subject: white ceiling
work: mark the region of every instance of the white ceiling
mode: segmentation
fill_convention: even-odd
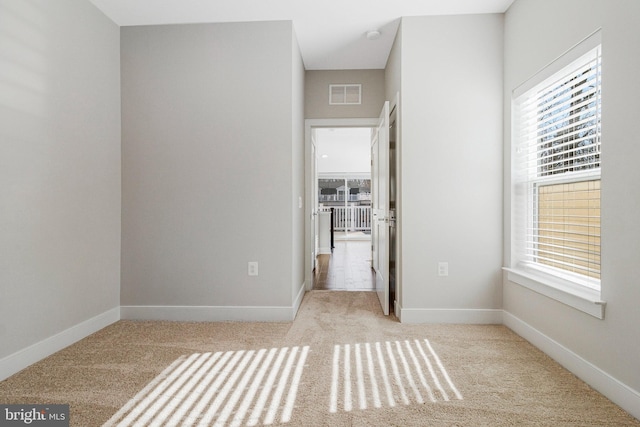
[[[118,25],[128,26],[187,23],[232,22],[287,20],[293,21],[306,70],[350,69],[384,69],[398,26],[400,16],[415,16],[490,13],[504,13],[514,0],[89,0]],[[367,40],[365,34],[371,30],[379,30],[382,37],[373,41]]]

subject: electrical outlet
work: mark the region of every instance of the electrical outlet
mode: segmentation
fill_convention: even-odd
[[[438,262],[438,276],[444,277],[449,275],[449,267],[448,262]]]
[[[258,262],[249,262],[248,265],[248,275],[251,276],[258,276]]]

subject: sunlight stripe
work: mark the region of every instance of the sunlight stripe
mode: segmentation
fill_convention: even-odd
[[[365,389],[364,380],[364,374],[360,349],[360,344],[356,344],[355,347],[356,376],[359,404],[359,409],[366,409],[367,405]]]
[[[226,376],[224,373],[223,368],[228,370],[227,363],[232,367],[240,357],[238,353],[229,363],[229,360],[235,353],[230,351],[226,352],[208,373],[201,383],[199,383],[193,393],[193,398],[192,408],[194,403],[198,402],[196,407],[189,412],[184,422],[187,423],[192,424],[196,422],[204,407],[209,401],[213,395],[215,388],[219,386]],[[223,372],[221,375],[222,379],[217,378],[213,384],[210,384],[222,370]]]
[[[368,372],[371,384],[372,395],[374,403],[374,407],[379,408],[381,407],[380,395],[379,394],[378,386],[375,374],[373,357],[372,356],[371,347],[369,343],[365,343],[365,350],[367,361]]]
[[[242,373],[254,354],[253,350],[247,352],[239,364],[233,371],[231,375],[227,381],[225,381],[224,385],[212,403],[207,411],[203,416],[198,426],[208,426],[210,425],[218,410],[229,394],[238,378]]]
[[[169,407],[168,411],[172,411],[171,404],[171,400],[178,394],[180,390],[190,377],[194,375],[206,361],[211,353],[205,353],[200,355],[171,386],[163,393],[136,423],[137,424],[153,426],[151,425],[159,425],[162,419],[161,417],[165,409]],[[166,412],[167,416],[171,412]],[[154,422],[153,420],[158,420]]]
[[[230,425],[237,427],[243,424],[249,410],[253,408],[247,424],[256,425],[265,413],[263,425],[273,424],[277,415],[284,424],[291,420],[310,350],[309,346],[299,347],[266,350],[207,353],[195,353],[189,356],[182,356],[167,367],[104,424],[108,427],[119,426],[194,426]],[[253,403],[260,389],[259,398]],[[264,410],[269,401],[269,409]]]
[[[208,353],[208,357],[206,361],[180,390],[173,396],[164,409],[158,416],[156,421],[150,425],[170,425],[175,423],[182,418],[184,414],[194,403],[194,395],[191,391],[203,378],[210,370],[212,366],[220,357],[222,353],[218,352],[214,354]],[[173,414],[172,418],[167,423],[167,419],[172,412]]]
[[[427,366],[427,367],[437,389],[439,390],[445,401],[449,401],[449,396],[443,388],[439,380],[438,376],[437,376],[429,359],[423,349],[421,344],[420,344],[419,340],[415,339],[415,343]]]
[[[132,410],[126,418],[119,423],[121,425],[129,425],[142,415],[147,408],[156,401],[156,400],[166,388],[171,386],[174,382],[178,380],[182,374],[188,367],[200,354],[193,354],[187,358],[184,362],[179,365],[175,371],[155,388],[152,392],[148,394],[144,400]]]
[[[402,400],[405,405],[409,405],[409,400],[406,393],[398,368],[395,357],[392,350],[390,342],[385,342],[386,346],[393,373],[397,383],[398,387],[400,390]]]
[[[330,397],[330,413],[337,413],[338,389],[339,365],[340,349],[340,345],[334,345],[334,351],[332,367],[332,375]]]
[[[390,408],[398,405],[423,404],[427,402],[437,403],[441,399],[449,402],[449,396],[443,387],[445,383],[439,379],[439,374],[444,377],[458,397],[462,399],[439,359],[426,340],[428,350],[417,338],[383,342],[334,345],[332,364],[332,372],[329,396],[329,413],[336,413],[339,409],[339,401],[343,400],[342,411],[351,412],[356,408],[363,411],[370,407],[380,408],[387,403]],[[386,392],[386,399],[382,394]],[[438,373],[439,368],[442,373]]]
[[[432,390],[422,372],[422,368],[413,350],[409,341],[405,339],[405,344],[410,357],[414,365],[416,373],[417,373],[421,383],[426,390],[429,396],[429,399],[433,402],[437,402],[433,394]]]
[[[151,391],[169,376],[171,372],[184,362],[187,356],[181,356],[166,368],[146,386],[130,400],[107,421],[102,427],[110,427],[116,425],[116,421],[142,401]]]
[[[255,356],[236,387],[233,393],[228,400],[219,416],[217,417],[214,425],[219,426],[224,425],[227,420],[231,415],[234,408],[244,392],[246,386],[253,376],[253,374],[259,365],[267,349],[261,349]]]
[[[387,395],[388,403],[390,407],[395,407],[396,403],[393,394],[389,380],[386,365],[380,343],[376,342],[375,344],[377,356],[378,356],[378,360],[381,372],[381,376],[383,380],[385,389]]]
[[[247,423],[247,426],[253,426],[257,425],[260,419],[260,416],[265,406],[276,378],[285,355],[288,351],[287,346],[281,349],[273,366],[256,404]]]
[[[272,348],[267,355],[265,360],[246,394],[244,399],[230,425],[233,427],[238,427],[242,425],[242,421],[247,414],[250,406],[272,361],[277,351],[277,348]]]
[[[345,345],[344,370],[344,410],[348,412],[352,410],[351,382],[350,349],[350,344]]]
[[[298,389],[301,379],[307,356],[310,348],[306,345],[303,349],[295,369],[289,392],[287,396],[285,405],[281,419],[281,422],[286,423],[290,421],[292,414],[297,394]]]
[[[438,356],[431,346],[428,340],[424,339],[425,342],[429,350],[433,356],[440,370],[443,375],[456,396],[458,400],[462,400],[463,398],[451,380],[446,370],[440,360]]]
[[[400,360],[402,365],[410,387],[413,391],[418,403],[424,403],[424,400],[419,390],[416,385],[406,358],[399,342],[395,341],[396,348],[400,357]]]
[[[280,379],[277,387],[272,399],[270,407],[264,420],[264,425],[270,425],[274,422],[279,405],[287,382],[296,356],[299,349],[297,346],[292,348],[284,368],[280,376]]]
[[[236,352],[227,352],[229,356],[222,359],[226,360],[230,357],[232,358],[225,365],[221,366],[220,374],[216,377],[214,381],[207,390],[200,398],[196,406],[191,411],[187,419],[190,420],[194,423],[199,419],[203,411],[209,404],[215,394],[224,382],[227,377],[232,373],[235,366],[244,354],[244,351],[240,351]]]

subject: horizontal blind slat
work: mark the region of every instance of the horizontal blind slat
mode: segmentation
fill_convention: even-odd
[[[520,224],[514,240],[517,256],[521,261],[549,266],[599,280],[600,274],[600,156],[602,145],[600,138],[601,92],[601,56],[598,48],[573,63],[571,68],[566,67],[514,100],[513,158],[514,200],[521,205],[514,212],[514,224]]]

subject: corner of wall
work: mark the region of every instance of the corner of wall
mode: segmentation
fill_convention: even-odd
[[[504,311],[504,325],[529,342],[585,382],[635,417],[640,419],[640,392],[633,389],[561,344],[507,311]]]
[[[120,307],[116,307],[45,339],[26,348],[20,350],[0,360],[0,381],[57,352],[120,320]]]

